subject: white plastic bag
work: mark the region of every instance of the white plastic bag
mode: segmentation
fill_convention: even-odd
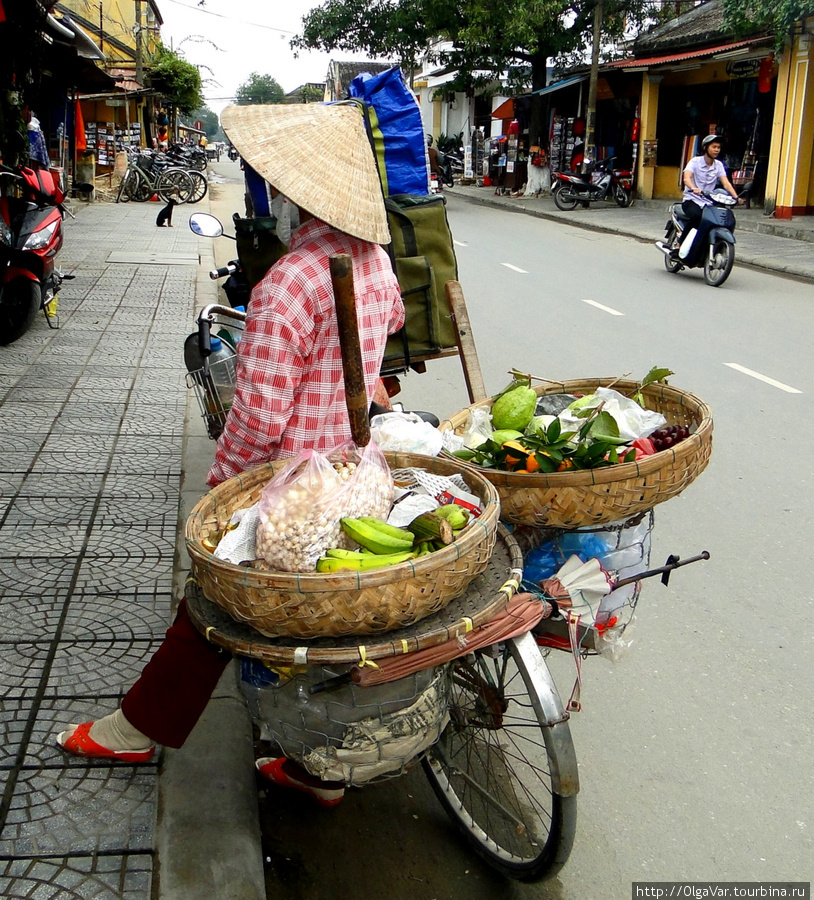
[[[475,449],[491,437],[493,431],[491,413],[487,407],[471,409],[469,412],[468,417],[463,433],[464,445],[470,449]]]
[[[371,421],[371,438],[384,451],[416,453],[436,457],[442,449],[443,439],[440,431],[415,413],[394,412],[376,415]]]
[[[661,413],[644,409],[635,401],[612,389],[599,387],[594,393],[590,401],[580,406],[582,410],[594,408],[604,401],[603,411],[607,411],[619,425],[620,438],[628,442],[648,436],[665,424],[667,420]],[[563,431],[578,431],[585,420],[576,416],[570,407],[559,414]]]

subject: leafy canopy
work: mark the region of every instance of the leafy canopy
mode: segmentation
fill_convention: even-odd
[[[166,100],[177,108],[179,112],[188,115],[203,105],[202,88],[200,73],[196,67],[180,57],[170,49],[160,45],[149,61],[149,75],[152,85]]]
[[[285,93],[279,83],[269,75],[261,75],[256,72],[252,72],[247,79],[237,88],[236,97],[237,105],[285,103]]]
[[[445,89],[456,90],[489,80],[509,69],[517,71],[517,80],[531,81],[534,88],[545,86],[546,59],[552,56],[566,58],[569,54],[580,53],[590,39],[596,0],[462,0],[328,0],[304,17],[303,32],[292,41],[292,46],[323,50],[364,51],[371,55],[396,57],[407,69],[412,66],[431,40],[438,38],[452,42],[453,48],[438,60],[458,71],[460,75]],[[618,37],[626,27],[642,24],[648,18],[649,0],[604,0],[604,32],[607,37]]]
[[[776,34],[776,51],[782,51],[787,36],[791,34],[795,23],[808,16],[814,15],[814,0],[740,0],[723,0],[725,23],[738,34],[744,34],[762,30]]]

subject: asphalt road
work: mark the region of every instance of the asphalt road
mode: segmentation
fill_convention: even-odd
[[[269,897],[297,900],[377,895],[389,898],[603,900],[630,898],[633,881],[814,881],[814,780],[811,763],[813,674],[811,526],[813,420],[806,402],[814,393],[814,364],[808,347],[814,324],[812,285],[737,268],[722,289],[707,287],[699,272],[668,275],[656,249],[640,242],[468,204],[451,196],[449,210],[463,286],[488,391],[504,386],[511,366],[556,380],[596,375],[642,376],[655,364],[675,370],[670,382],[708,401],[715,419],[714,453],[708,470],[684,494],[657,509],[652,562],[659,565],[671,551],[685,557],[709,549],[711,560],[679,571],[666,589],[654,580],[642,592],[631,650],[619,663],[590,658],[583,666],[583,711],[571,719],[581,778],[578,829],[572,858],[556,879],[536,885],[507,884],[469,853],[453,831],[418,770],[399,780],[353,792],[328,813],[271,789],[261,799]],[[406,406],[448,415],[468,403],[459,361],[431,362],[426,374],[406,376],[402,396]],[[563,653],[548,660],[563,695],[570,693],[574,667]],[[227,222],[233,206],[233,186],[213,189],[213,209]]]

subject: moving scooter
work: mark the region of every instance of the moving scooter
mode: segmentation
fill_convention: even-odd
[[[715,287],[721,286],[730,275],[735,259],[735,239],[734,232],[736,221],[731,208],[739,202],[727,192],[719,189],[702,194],[713,202],[703,208],[701,219],[697,226],[688,228],[689,220],[683,212],[681,203],[673,203],[667,208],[670,216],[667,222],[664,239],[654,242],[664,255],[664,263],[668,272],[675,274],[686,268],[703,268],[706,283]],[[741,198],[747,196],[752,186],[751,181],[742,189]]]
[[[0,255],[0,345],[7,345],[18,339],[31,327],[37,310],[43,309],[50,327],[58,328],[56,314],[57,294],[62,281],[73,276],[63,275],[55,266],[55,257],[63,242],[62,220],[66,211],[63,205],[64,194],[49,170],[38,166],[11,168],[0,165]]]
[[[603,160],[589,163],[587,172],[583,175],[560,172],[554,173],[555,182],[552,189],[552,193],[555,204],[560,210],[571,211],[580,203],[587,207],[589,203],[606,200],[616,202],[622,209],[630,206],[632,199],[632,171],[625,169],[614,169],[609,165],[617,157],[610,157]]]

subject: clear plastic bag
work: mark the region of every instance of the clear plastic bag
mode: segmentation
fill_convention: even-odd
[[[340,520],[344,517],[372,516],[387,519],[393,499],[393,479],[381,450],[372,442],[361,450],[350,442],[326,455],[313,450],[305,450],[280,470],[263,490],[259,503],[256,554],[274,569],[290,572],[314,572],[319,557],[329,548],[352,548],[354,544],[342,529]]]
[[[390,412],[373,417],[371,421],[371,436],[381,449],[396,452],[408,452],[437,457],[443,446],[442,433],[415,413]]]
[[[475,449],[491,437],[493,431],[492,424],[491,413],[488,408],[483,407],[470,410],[463,434],[464,446],[470,449]]]

